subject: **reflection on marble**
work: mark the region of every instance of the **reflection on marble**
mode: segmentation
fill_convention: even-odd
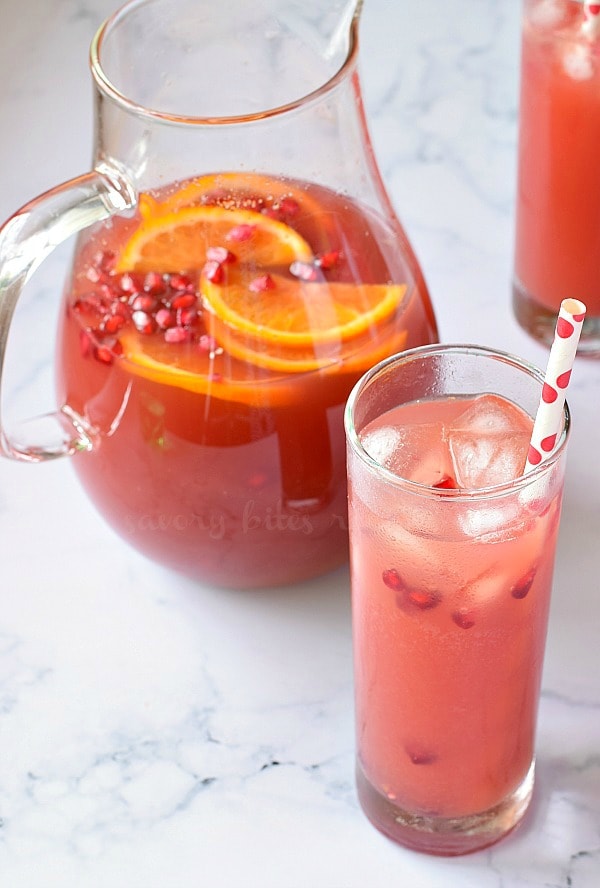
[[[16,888],[198,888],[357,888],[399,885],[421,888],[594,888],[600,884],[600,605],[598,600],[600,500],[598,397],[600,364],[578,361],[570,402],[575,416],[540,715],[536,799],[521,829],[492,849],[458,860],[431,859],[397,848],[372,829],[359,811],[354,791],[350,623],[347,570],[290,590],[245,594],[202,589],[149,563],[118,541],[93,512],[65,460],[36,467],[0,461],[0,884]],[[509,308],[514,192],[519,0],[425,0],[412,4],[367,0],[362,22],[362,71],[365,100],[381,169],[427,273],[444,340],[473,340],[514,351],[543,364],[545,352],[517,328]],[[114,4],[109,0],[3,0],[0,39],[0,215],[2,219],[36,193],[87,169],[92,148],[87,49],[92,32]],[[51,404],[52,335],[63,256],[59,253],[44,264],[25,295],[10,348],[7,411],[39,412]]]

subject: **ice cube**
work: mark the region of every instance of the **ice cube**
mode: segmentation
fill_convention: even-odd
[[[382,465],[400,477],[433,487],[448,476],[453,476],[452,464],[445,439],[444,429],[440,423],[420,423],[403,428],[395,427],[382,427],[368,432],[361,441],[366,451]]]
[[[590,47],[587,45],[573,43],[567,46],[563,52],[562,61],[566,74],[574,80],[581,81],[590,79],[594,73],[594,64]]]
[[[393,456],[395,449],[400,445],[401,437],[401,430],[392,426],[383,426],[374,429],[361,436],[361,443],[368,454],[377,462],[387,467],[388,462]]]
[[[515,405],[495,395],[487,394],[478,397],[448,428],[448,442],[453,464],[453,471],[459,486],[470,489],[477,489],[509,482],[522,474],[531,434],[531,422]]]
[[[566,19],[567,13],[563,0],[542,0],[531,9],[530,16],[531,23],[537,28],[550,30],[556,28]]]

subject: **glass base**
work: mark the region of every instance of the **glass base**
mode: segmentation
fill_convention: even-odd
[[[529,805],[533,791],[535,763],[533,761],[522,783],[502,802],[488,810],[463,817],[450,818],[416,815],[399,808],[369,782],[358,762],[356,770],[356,778],[359,801],[366,816],[377,829],[392,840],[410,849],[438,856],[455,856],[475,852],[495,843],[516,827],[523,817]]]
[[[549,347],[553,344],[558,307],[555,312],[537,302],[516,277],[513,282],[513,311],[518,322],[523,329],[539,342]],[[578,356],[600,357],[600,316],[592,317],[588,315],[584,323],[578,348]]]

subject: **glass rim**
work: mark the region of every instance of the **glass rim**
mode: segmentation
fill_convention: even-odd
[[[416,347],[385,358],[367,371],[355,384],[347,400],[344,412],[344,423],[347,442],[354,452],[369,469],[387,483],[414,494],[438,500],[447,499],[453,502],[467,502],[504,496],[529,486],[549,471],[563,455],[568,441],[571,423],[570,410],[566,401],[564,405],[564,423],[559,442],[552,455],[528,472],[508,482],[480,488],[466,489],[462,488],[452,489],[436,488],[401,477],[388,469],[370,455],[363,446],[355,426],[354,415],[358,399],[370,383],[391,365],[411,362],[415,358],[440,355],[450,352],[457,354],[479,355],[483,357],[494,358],[519,369],[540,384],[540,395],[544,380],[544,374],[540,368],[530,362],[511,353],[490,347],[461,343],[449,344],[436,344]]]
[[[105,71],[101,59],[103,45],[122,20],[139,7],[156,2],[156,0],[130,0],[103,21],[93,37],[90,47],[89,58],[90,69],[95,83],[99,90],[124,110],[137,116],[170,124],[205,126],[242,124],[276,117],[304,106],[328,93],[345,78],[347,72],[356,62],[358,50],[358,23],[362,7],[362,0],[358,2],[349,26],[349,42],[347,51],[342,62],[338,68],[324,83],[302,96],[287,103],[245,114],[218,116],[183,115],[148,107],[131,99],[114,84]]]

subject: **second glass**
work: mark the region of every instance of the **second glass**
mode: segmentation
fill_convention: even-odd
[[[600,140],[600,36],[589,32],[581,0],[524,0],[523,7],[518,174],[513,305],[519,324],[538,340],[548,345],[552,342],[557,311],[563,298],[576,298],[586,303],[588,310],[579,345],[580,354],[600,356],[600,165],[597,160]]]

